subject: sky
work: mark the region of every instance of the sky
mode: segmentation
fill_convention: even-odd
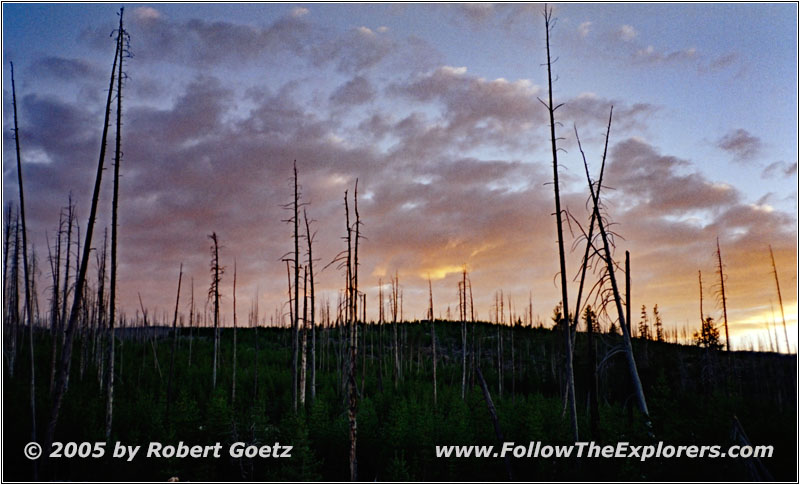
[[[406,318],[423,318],[427,311],[427,278],[432,280],[436,316],[457,315],[458,283],[464,264],[469,272],[478,318],[489,319],[496,294],[501,289],[518,316],[532,299],[534,318],[547,324],[561,297],[548,119],[540,98],[547,98],[545,31],[541,4],[129,4],[122,4],[132,57],[125,59],[119,223],[119,307],[133,317],[141,301],[158,320],[170,322],[180,264],[184,272],[181,312],[187,314],[191,283],[201,312],[209,288],[210,233],[219,236],[224,321],[231,325],[234,267],[239,323],[257,299],[263,322],[288,313],[285,256],[293,250],[291,214],[283,207],[292,200],[292,164],[296,160],[302,197],[314,234],[315,279],[319,301],[335,303],[345,275],[332,262],[345,247],[344,192],[357,186],[362,223],[359,282],[367,297],[367,318],[378,318],[378,286],[398,274]],[[704,4],[555,4],[551,41],[557,121],[561,201],[570,218],[566,238],[570,307],[574,302],[589,216],[586,178],[575,134],[577,128],[593,179],[599,176],[609,112],[613,109],[602,195],[619,263],[630,250],[634,326],[643,304],[650,313],[656,304],[667,328],[694,332],[700,325],[698,270],[702,273],[705,314],[722,321],[715,253],[718,238],[724,266],[728,320],[734,348],[768,345],[768,327],[785,344],[769,246],[774,252],[793,352],[797,342],[797,92],[797,4]],[[14,61],[28,230],[39,261],[40,306],[46,307],[51,278],[46,255],[71,192],[82,229],[87,223],[120,8],[117,4],[3,4],[3,207],[18,201],[9,64]],[[104,230],[110,226],[112,164],[107,158],[93,247],[102,248]],[[593,269],[589,286],[601,275]]]

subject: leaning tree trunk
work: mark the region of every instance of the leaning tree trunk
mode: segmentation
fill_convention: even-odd
[[[108,344],[107,359],[106,395],[106,412],[105,433],[106,441],[110,440],[113,418],[114,370],[115,351],[116,293],[118,222],[119,176],[119,171],[122,153],[121,148],[122,102],[122,86],[125,33],[122,23],[122,14],[125,9],[120,9],[119,41],[118,46],[120,56],[119,60],[117,78],[117,104],[114,176],[112,203],[111,267],[110,272]]]
[[[617,309],[620,326],[622,330],[626,356],[638,406],[646,418],[648,427],[650,426],[648,410],[641,382],[638,373],[631,342],[631,335],[622,302],[615,275],[615,267],[611,253],[609,240],[600,212],[599,189],[595,192],[593,183],[589,174],[588,165],[584,156],[584,166],[596,220],[603,244],[603,250],[602,257],[607,267],[607,274],[611,284],[614,301]],[[603,161],[604,165],[611,125],[611,113],[610,115],[607,129]],[[583,152],[578,138],[579,149]]]
[[[718,260],[718,271],[720,280],[721,296],[723,311],[724,324],[726,339],[726,351],[730,352],[730,341],[728,327],[727,308],[727,304],[725,292],[725,281],[721,256],[721,252],[719,244],[719,238],[717,238],[717,249],[716,253]]]
[[[34,339],[33,316],[31,301],[31,287],[28,262],[27,239],[23,183],[19,137],[18,121],[14,77],[13,63],[11,63],[12,100],[14,115],[14,127],[16,154],[20,207],[19,211],[21,220],[23,264],[25,291],[25,306],[29,332],[30,370],[30,401],[31,423],[31,441],[36,441],[35,381]],[[33,474],[34,480],[38,480],[38,468],[34,461],[33,466]]]
[[[776,266],[772,249],[770,244],[769,246],[770,256],[774,274],[779,302],[786,342],[787,354],[791,353],[787,328],[786,329],[786,324],[784,310],[782,302],[782,298]],[[776,345],[777,348],[777,342]]]
[[[122,29],[122,9],[120,15],[120,25],[107,98],[98,164],[89,215],[82,256],[80,262],[80,266],[75,283],[73,302],[64,335],[65,340],[52,401],[50,417],[45,439],[45,456],[49,456],[54,437],[64,395],[66,391],[72,354],[73,341],[82,301],[91,244],[101,185],[113,91],[118,59],[121,55]]]

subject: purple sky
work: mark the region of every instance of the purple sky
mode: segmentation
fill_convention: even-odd
[[[134,57],[126,61],[120,220],[120,306],[130,316],[138,307],[137,293],[158,318],[172,311],[179,264],[184,263],[185,286],[192,277],[201,310],[210,281],[208,233],[220,235],[224,316],[230,324],[233,269],[236,263],[239,319],[245,322],[249,303],[257,297],[264,320],[286,301],[286,269],[280,258],[293,248],[285,203],[291,202],[291,165],[297,159],[303,198],[313,224],[319,301],[334,303],[345,276],[333,266],[321,271],[344,247],[344,194],[359,178],[359,208],[364,223],[359,282],[368,296],[368,317],[377,317],[377,281],[399,272],[407,317],[425,317],[428,275],[432,277],[437,316],[456,311],[458,274],[465,263],[472,278],[478,317],[489,318],[495,292],[502,289],[520,315],[532,293],[534,314],[547,324],[560,296],[547,113],[536,97],[547,96],[542,5],[256,4],[126,4],[125,19]],[[594,178],[598,172],[609,108],[615,105],[604,192],[620,260],[631,250],[635,325],[642,305],[658,307],[669,328],[699,328],[698,269],[703,273],[706,313],[720,320],[714,254],[719,237],[727,275],[728,314],[738,347],[767,342],[766,322],[781,321],[767,245],[774,249],[792,341],[797,339],[797,6],[792,4],[555,4],[557,22],[552,34],[558,110],[562,203],[584,227],[588,221],[586,184],[572,126],[578,126]],[[111,4],[3,4],[3,204],[18,201],[8,61],[15,63],[29,232],[39,258],[40,303],[46,305],[50,277],[45,236],[52,238],[70,190],[85,227],[98,150],[118,6]],[[101,246],[104,229],[110,225],[111,170],[106,171],[94,247]],[[577,274],[583,244],[575,224],[568,238],[570,279]]]

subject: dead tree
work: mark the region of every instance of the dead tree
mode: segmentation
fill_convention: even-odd
[[[394,364],[393,373],[394,387],[397,389],[401,374],[400,373],[401,366],[400,365],[399,343],[398,336],[398,296],[399,278],[396,270],[395,276],[392,282],[391,308],[392,312],[393,340]]]
[[[289,219],[282,221],[293,224],[293,239],[294,247],[291,259],[284,257],[287,262],[292,261],[294,270],[294,283],[293,288],[294,292],[292,294],[292,280],[289,276],[290,298],[289,302],[290,308],[290,312],[292,347],[292,360],[291,364],[292,376],[292,402],[294,411],[297,412],[298,392],[298,356],[299,318],[299,281],[300,277],[299,248],[299,218],[300,196],[297,171],[296,159],[293,164],[293,198],[292,202],[283,206],[283,208],[292,211],[292,215]]]
[[[314,281],[313,264],[312,245],[315,233],[313,235],[310,231],[310,223],[304,208],[304,217],[306,229],[306,237],[308,248],[308,274],[310,290],[309,293],[310,298],[309,305],[309,310],[311,334],[311,366],[310,387],[311,399],[313,403],[316,396],[316,335],[315,312],[315,296]]]
[[[499,444],[503,444],[505,442],[499,423],[495,407],[493,403],[486,383],[479,366],[478,365],[476,371],[480,386],[483,392],[484,398],[487,405],[488,411],[494,427],[496,437]],[[507,453],[504,457],[506,470],[510,482],[514,480],[509,457]]]
[[[21,223],[23,264],[25,291],[25,308],[29,333],[30,369],[30,401],[31,423],[31,440],[36,441],[35,383],[34,337],[33,314],[31,302],[31,284],[28,261],[27,238],[23,182],[19,136],[17,108],[15,90],[13,62],[11,65],[12,99],[14,117],[14,128],[19,196],[20,203],[19,210]],[[33,470],[34,480],[38,480],[38,468],[34,462]]]
[[[703,292],[702,279],[701,272],[702,271],[698,270],[699,291],[700,293],[700,308],[701,326],[705,319],[703,308]]]
[[[63,220],[64,213],[60,210],[59,217],[59,223],[55,245],[51,254],[49,244],[48,249],[51,268],[51,273],[53,281],[52,287],[51,308],[51,362],[49,388],[49,392],[52,393],[54,384],[57,354],[59,335],[59,322],[60,300],[61,296],[60,287],[61,279],[60,275],[62,246]],[[7,258],[9,230],[6,225],[5,255]],[[4,288],[3,295],[7,299],[6,288],[4,279]],[[6,277],[6,265],[4,260],[4,278]],[[7,220],[7,224],[10,224],[10,220]]]
[[[116,131],[112,204],[111,265],[110,271],[108,345],[106,388],[106,440],[110,439],[113,418],[114,364],[116,308],[117,256],[118,227],[119,178],[122,153],[121,147],[123,63],[126,53],[126,49],[129,39],[127,32],[123,30],[122,17],[124,9],[120,9],[119,41],[119,59],[117,79],[117,98]]]
[[[429,274],[428,278],[429,286],[429,307],[428,316],[431,326],[431,336],[432,358],[433,388],[433,394],[434,406],[437,406],[437,364],[436,343],[435,322],[432,289],[432,284]]]
[[[569,307],[568,300],[567,277],[563,236],[563,228],[562,213],[559,190],[558,163],[558,152],[556,130],[555,111],[564,104],[554,105],[553,98],[552,63],[550,49],[550,36],[552,16],[552,10],[545,8],[544,15],[546,31],[547,66],[548,76],[548,102],[540,101],[548,110],[550,124],[551,148],[553,159],[553,178],[556,222],[559,254],[562,304],[564,311],[563,322],[565,338],[565,369],[567,381],[567,395],[573,436],[575,441],[579,441],[575,396],[571,338],[568,311]]]
[[[308,280],[307,267],[304,267],[303,272],[303,307],[302,326],[300,330],[300,342],[301,346],[300,359],[299,396],[299,404],[301,408],[305,408],[306,386],[307,362],[307,318],[308,314],[307,295],[307,284]]]
[[[346,280],[347,284],[346,293],[348,297],[347,305],[348,309],[347,316],[349,332],[349,340],[348,391],[349,452],[350,481],[357,481],[357,455],[356,451],[358,395],[357,394],[355,373],[356,369],[358,340],[357,335],[357,321],[356,304],[350,299],[355,299],[357,292],[356,284],[357,280],[357,261],[353,255],[356,254],[358,237],[353,238],[347,196],[345,191],[347,258]],[[355,225],[357,235],[360,222],[357,209],[357,191],[354,198],[356,220]]]
[[[172,325],[173,339],[170,360],[170,364],[167,389],[166,414],[167,423],[169,422],[171,414],[171,403],[173,398],[172,385],[174,373],[175,353],[176,355],[178,336],[177,325],[178,315],[182,277],[182,264],[181,262],[179,272],[179,277],[175,308]]]
[[[466,288],[467,272],[465,264],[462,273],[462,280],[459,284],[459,301],[461,326],[462,348],[462,400],[465,399],[466,391],[466,382],[467,336],[466,321],[467,317],[466,298],[467,293]]]
[[[615,265],[611,252],[611,244],[600,211],[600,185],[595,192],[594,184],[589,173],[588,165],[576,131],[576,138],[583,160],[587,182],[592,202],[592,209],[595,213],[595,217],[603,245],[602,252],[598,252],[606,266],[606,276],[611,285],[612,297],[617,309],[618,317],[623,334],[624,348],[636,398],[640,410],[647,420],[648,427],[650,426],[648,409],[633,353],[629,323],[626,318],[615,274]],[[606,134],[602,165],[605,165],[613,111],[610,114]]]
[[[727,302],[725,292],[725,276],[723,272],[723,268],[721,256],[721,252],[719,242],[719,238],[717,238],[717,249],[716,253],[718,264],[718,273],[720,280],[720,291],[723,314],[726,342],[726,351],[730,352],[730,343],[728,327],[727,308]]]
[[[383,392],[383,367],[384,363],[383,352],[383,329],[385,321],[384,312],[383,283],[379,277],[379,283],[378,287],[379,293],[379,309],[378,324],[379,328],[378,333],[378,357],[377,378],[377,382],[379,391]]]
[[[52,401],[51,410],[44,446],[45,456],[49,456],[69,375],[74,335],[80,312],[93,233],[102,178],[112,98],[118,60],[121,55],[121,48],[123,35],[122,22],[123,9],[120,13],[120,27],[117,34],[115,53],[106,104],[100,151],[88,221],[85,237],[86,241],[84,245],[78,273],[75,283],[74,298],[64,335],[64,346],[61,356],[60,364]]]
[[[782,299],[779,282],[774,256],[771,245],[769,245],[770,256],[773,269],[773,273],[775,278],[776,285],[779,303],[782,319],[786,342],[787,353],[791,353],[787,328],[786,325],[784,310],[782,302]]]
[[[587,330],[588,342],[588,361],[587,370],[589,385],[590,430],[593,439],[598,439],[599,427],[598,390],[597,379],[596,353],[594,339],[596,316],[590,305],[587,305],[584,315]]]
[[[233,359],[232,380],[231,403],[235,403],[236,391],[236,381],[237,359],[237,324],[236,301],[236,290],[237,270],[236,261],[234,261],[234,270],[232,294],[233,302]]]
[[[631,332],[631,310],[632,306],[631,293],[631,276],[630,253],[627,249],[625,255],[625,293],[626,311],[625,315],[627,324],[627,329],[629,334],[633,334]]]
[[[208,297],[213,299],[213,310],[214,336],[213,357],[212,384],[212,389],[216,389],[219,346],[219,284],[221,281],[221,277],[224,272],[224,268],[219,265],[219,246],[216,233],[212,232],[208,237],[213,241],[210,249],[212,257],[210,265],[210,271],[212,275],[212,281],[208,293]]]

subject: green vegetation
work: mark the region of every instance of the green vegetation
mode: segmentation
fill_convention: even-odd
[[[156,368],[169,358],[173,340],[167,327],[135,328],[117,328],[114,428],[104,458],[51,459],[43,477],[75,481],[165,480],[173,476],[192,481],[261,481],[348,480],[348,406],[341,373],[346,358],[340,329],[317,329],[317,389],[315,398],[293,413],[291,375],[291,329],[239,328],[237,338],[236,402],[232,404],[233,329],[222,329],[216,390],[212,390],[213,328],[181,329],[175,357],[174,403],[167,415],[167,376]],[[504,392],[498,396],[497,326],[486,323],[468,324],[470,334],[475,333],[475,348],[469,348],[466,398],[461,400],[461,323],[436,321],[438,402],[434,403],[429,322],[400,323],[399,358],[402,370],[396,391],[391,384],[378,389],[378,369],[384,369],[383,383],[389,383],[393,358],[391,331],[383,330],[383,366],[378,365],[379,330],[376,325],[360,325],[359,336],[368,365],[359,364],[358,457],[360,481],[502,481],[507,477],[502,458],[435,458],[435,445],[497,445],[493,427],[473,369],[479,364],[490,389],[505,440],[519,443],[570,444],[572,428],[564,407],[563,335],[545,328],[501,327]],[[634,338],[634,347],[653,422],[652,436],[648,435],[634,400],[624,355],[608,355],[621,344],[621,335],[595,334],[598,366],[599,420],[597,436],[589,436],[587,335],[577,334],[574,365],[580,439],[606,444],[624,440],[633,444],[732,445],[733,416],[737,416],[753,445],[774,445],[774,457],[761,461],[776,480],[793,480],[796,466],[796,357],[769,353],[725,352],[653,341],[645,342]],[[521,459],[511,460],[515,480],[657,480],[726,481],[752,478],[743,459],[660,459]],[[104,441],[105,397],[97,378],[91,335],[86,333],[76,339],[69,383],[55,439],[63,442]],[[32,464],[21,456],[30,436],[29,393],[25,348],[20,348],[13,379],[6,365],[4,393],[4,480],[31,480]],[[143,458],[144,451],[151,440],[165,444],[210,445],[222,443],[221,458]],[[231,459],[227,448],[236,441],[261,445],[294,445],[291,459],[256,458]],[[49,368],[49,333],[36,333],[36,368]],[[114,441],[143,448],[132,462],[110,457]],[[47,386],[37,386],[37,419],[45,423],[49,400]],[[259,340],[256,375],[256,336]]]

